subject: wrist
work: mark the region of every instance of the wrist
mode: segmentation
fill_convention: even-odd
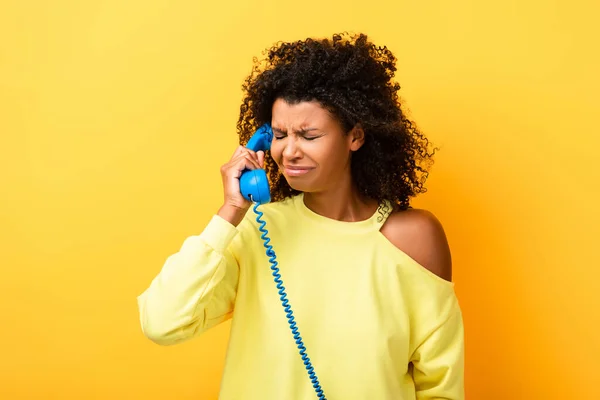
[[[217,215],[219,216],[233,225],[237,227],[244,217],[248,209],[244,209],[237,207],[229,205],[224,205],[218,210]]]

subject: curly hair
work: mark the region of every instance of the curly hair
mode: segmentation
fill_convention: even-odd
[[[279,42],[269,49],[265,50],[266,58],[260,61],[255,57],[252,71],[242,85],[244,96],[237,125],[240,144],[245,144],[257,128],[263,124],[271,122],[273,102],[280,97],[290,104],[306,101],[316,101],[336,118],[346,133],[356,125],[360,123],[365,135],[364,145],[351,155],[351,171],[353,182],[362,194],[381,203],[385,200],[390,201],[394,210],[410,209],[410,198],[426,191],[424,186],[435,150],[428,152],[429,141],[404,114],[398,94],[400,84],[393,82],[396,58],[389,49],[371,43],[365,34],[352,35],[344,33],[333,35],[332,39],[309,39],[293,42]],[[268,151],[265,155],[265,169],[271,185],[271,197],[275,202],[300,193],[290,187]]]

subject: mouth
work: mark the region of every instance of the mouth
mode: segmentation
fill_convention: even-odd
[[[284,175],[289,176],[301,176],[306,174],[312,170],[314,169],[314,167],[294,166],[287,166],[283,165],[283,171]]]

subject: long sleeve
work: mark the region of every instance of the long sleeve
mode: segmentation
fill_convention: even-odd
[[[447,318],[432,331],[422,342],[412,356],[413,369],[413,377],[416,389],[416,399],[421,400],[443,399],[448,400],[464,400],[464,329],[462,315],[456,299],[453,299]]]
[[[178,252],[168,257],[159,274],[154,278],[149,286],[137,299],[142,330],[147,337],[156,343],[163,345],[170,345],[187,340],[199,335],[210,328],[230,318],[233,308],[236,295],[239,273],[239,266],[229,247],[238,234],[238,229],[220,217],[214,215],[201,234],[186,239]]]

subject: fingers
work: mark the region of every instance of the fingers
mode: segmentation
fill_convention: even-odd
[[[238,159],[243,155],[248,155],[258,164],[258,168],[262,168],[264,163],[264,152],[262,151],[255,152],[243,146],[238,146],[231,158],[230,161],[231,162]]]
[[[244,147],[242,146],[238,146],[235,150],[230,159],[230,161],[236,158],[244,151]]]
[[[264,168],[264,158],[265,156],[264,151],[259,151],[256,153],[258,158],[258,163],[260,167],[260,168]]]
[[[240,157],[239,162],[237,165],[240,166],[250,169],[256,169],[260,168],[260,165],[257,159],[247,154],[245,154]]]
[[[264,151],[255,152],[240,145],[235,151],[232,157],[228,163],[222,166],[221,170],[223,177],[228,176],[234,178],[239,178],[244,170],[247,169],[251,170],[256,169],[264,168],[264,163],[265,155]]]
[[[226,175],[229,175],[238,178],[241,176],[243,170],[247,169],[251,170],[260,168],[258,161],[253,158],[248,154],[243,153],[225,166]]]

